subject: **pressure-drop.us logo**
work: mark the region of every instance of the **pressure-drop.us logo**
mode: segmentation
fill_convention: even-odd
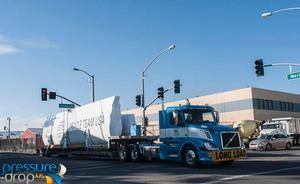
[[[1,164],[1,179],[5,181],[7,183],[23,183],[27,184],[39,181],[38,183],[44,183],[41,181],[45,181],[46,184],[60,184],[62,183],[62,179],[65,174],[67,170],[65,166],[61,164],[47,163],[48,164],[43,163],[39,164],[35,163],[26,164],[20,163],[8,163],[10,164],[3,163],[5,164]]]

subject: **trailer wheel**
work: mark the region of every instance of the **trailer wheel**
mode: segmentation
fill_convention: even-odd
[[[139,161],[139,155],[136,149],[137,148],[132,148],[130,153],[130,157],[132,161]]]
[[[119,153],[119,160],[121,161],[125,161],[123,162],[128,161],[129,161],[128,150],[124,147],[126,146],[122,146],[121,148],[120,146]]]
[[[42,156],[45,157],[51,157],[51,153],[48,152],[50,151],[46,148],[43,148],[42,151]]]
[[[140,153],[138,145],[135,145],[131,147],[130,154],[130,159],[135,162],[139,162],[147,160],[146,159],[146,157],[145,157]]]
[[[184,153],[183,158],[186,165],[190,167],[195,167],[199,166],[200,162],[199,161],[197,150],[192,146],[188,146],[187,148],[186,146]]]

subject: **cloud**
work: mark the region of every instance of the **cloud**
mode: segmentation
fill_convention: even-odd
[[[60,47],[56,44],[50,41],[49,39],[45,38],[35,38],[31,39],[26,39],[18,40],[16,43],[21,46],[35,48],[45,49],[54,48],[58,48]]]
[[[61,48],[57,44],[53,42],[46,38],[35,38],[15,39],[10,39],[5,36],[1,34],[0,35],[0,55],[11,54],[17,53],[22,51],[25,50],[26,50],[26,48],[45,49],[57,48]]]
[[[11,54],[16,53],[21,51],[21,50],[15,47],[14,44],[11,43],[9,39],[8,39],[2,35],[0,33],[0,55],[9,54]]]
[[[16,53],[21,51],[21,50],[12,45],[5,44],[1,44],[0,42],[0,55],[9,54],[11,54]]]

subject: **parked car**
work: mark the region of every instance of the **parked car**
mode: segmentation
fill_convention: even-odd
[[[263,134],[265,135],[261,135],[258,139],[251,141],[249,145],[249,149],[256,150],[266,150],[268,151],[279,148],[291,149],[293,139],[283,134],[276,134],[272,135],[268,134]]]

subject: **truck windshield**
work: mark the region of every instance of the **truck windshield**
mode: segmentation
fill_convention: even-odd
[[[279,124],[267,124],[263,125],[262,129],[278,129],[279,128]]]
[[[182,111],[183,113],[183,117],[185,122],[190,123],[195,123],[212,122],[216,123],[216,119],[213,111],[209,110],[201,109],[187,109]]]

